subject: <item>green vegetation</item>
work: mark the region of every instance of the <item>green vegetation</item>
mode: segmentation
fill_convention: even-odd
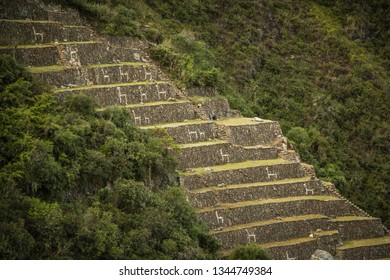
[[[272,259],[268,252],[260,247],[260,245],[253,243],[249,243],[251,244],[236,247],[229,255],[228,258],[230,260],[270,260]]]
[[[174,149],[171,139],[156,137],[149,131],[137,129],[132,123],[128,111],[122,108],[111,108],[98,113],[92,100],[82,95],[76,95],[60,105],[53,94],[47,93],[42,86],[31,80],[27,72],[7,56],[0,56],[0,255],[0,259],[204,259],[213,258],[218,246],[215,240],[197,220],[194,211],[186,201],[184,191],[176,185],[175,161],[167,149]]]
[[[375,216],[380,217],[390,227],[390,172],[389,71],[389,2],[385,0],[364,1],[320,0],[287,1],[277,0],[250,1],[220,0],[147,0],[139,1],[117,0],[74,0],[66,1],[97,22],[104,33],[136,36],[155,43],[152,54],[179,85],[184,87],[199,86],[213,86],[223,95],[227,97],[232,107],[240,110],[248,117],[255,116],[279,121],[284,132],[294,144],[304,161],[315,165],[318,175],[335,183],[341,193]]]

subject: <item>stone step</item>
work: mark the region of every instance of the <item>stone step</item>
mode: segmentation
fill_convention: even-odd
[[[379,259],[390,258],[390,236],[383,236],[385,237],[365,239],[353,240],[343,242],[343,245],[338,247],[336,251],[337,251],[336,256],[339,259],[360,260],[365,259],[369,260],[370,259]]]
[[[198,217],[208,225],[210,229],[217,229],[223,227],[227,227],[251,223],[264,220],[279,219],[283,220],[284,217],[318,214],[330,217],[343,216],[349,216],[356,215],[353,208],[349,207],[345,200],[329,196],[301,196],[297,197],[288,197],[272,199],[265,199],[233,203],[229,203],[221,204],[215,207],[200,208],[196,210]]]
[[[353,216],[346,216],[342,217],[338,217],[331,220],[334,229],[336,229],[339,231],[342,242],[355,239],[376,238],[384,237],[385,233],[382,223],[380,219],[371,217]]]
[[[194,190],[187,193],[189,200],[193,206],[199,208],[212,207],[222,203],[231,203],[255,200],[264,199],[280,198],[287,197],[313,195],[333,195],[325,190],[319,180],[312,180],[306,176],[301,178],[288,179],[269,182],[261,182],[244,184],[230,185],[223,185]]]
[[[227,118],[229,119],[218,120],[217,124],[224,127],[229,137],[230,141],[234,144],[243,146],[266,145],[272,143],[276,141],[282,137],[282,132],[280,127],[278,123],[274,121],[265,120],[261,122],[257,121],[253,118]]]
[[[69,68],[57,65],[45,67],[31,67],[27,70],[38,80],[43,81],[55,88],[79,87],[95,85],[128,83],[148,81],[149,82],[167,80],[159,72],[156,67],[149,63],[131,62],[125,62],[117,64],[100,64],[92,65],[76,68]]]
[[[335,251],[336,246],[339,244],[339,236],[337,231],[324,231],[316,233],[316,238],[307,237],[305,238],[297,238],[284,241],[274,242],[261,244],[261,246],[267,250],[271,255],[273,259],[282,260],[306,260],[310,259],[311,255],[317,250],[323,250],[328,252],[334,256],[336,252]]]
[[[277,219],[261,221],[249,224],[223,228],[211,232],[219,241],[223,250],[228,250],[234,248],[234,246],[243,245],[253,242],[258,243],[262,243],[277,242],[295,238],[307,237],[316,238],[318,233],[329,230],[331,229],[328,217],[321,215],[303,215],[301,216],[297,216],[287,217],[282,220]]]
[[[88,65],[128,62],[150,62],[149,56],[146,52],[147,44],[137,39],[127,39],[131,47],[127,47],[120,44],[113,43],[104,39],[100,41],[65,42],[34,45],[0,46],[0,54],[7,54],[12,56],[20,64],[29,67],[38,67],[58,65],[68,68],[77,68]]]
[[[215,121],[195,120],[188,120],[183,122],[162,124],[160,125],[146,126],[142,128],[149,129],[163,129],[167,131],[168,135],[172,137],[177,144],[195,143],[198,142],[217,139],[218,135],[215,130]]]
[[[145,105],[163,101],[172,100],[170,104],[174,104],[176,99],[176,93],[171,85],[163,81],[150,82],[145,82],[120,83],[116,84],[103,84],[70,88],[60,89],[53,91],[56,93],[60,100],[62,100],[72,95],[82,93],[93,98],[97,101],[98,107],[105,107],[119,105]]]
[[[191,190],[213,186],[217,186],[221,184],[231,185],[235,184],[261,182],[267,182],[292,178],[299,178],[305,176],[299,163],[293,162],[277,158],[279,159],[266,160],[248,161],[237,163],[232,163],[204,168],[203,167],[194,169],[188,172],[180,172],[180,183],[189,190]]]
[[[205,167],[209,166],[222,165],[228,163],[242,162],[249,160],[263,160],[274,159],[278,157],[278,153],[276,148],[263,146],[249,147],[241,147],[222,140],[213,140],[211,141],[192,143],[179,145],[181,152],[178,158],[180,163],[178,166],[178,170],[184,170],[190,168]],[[189,161],[185,159],[192,159]]]
[[[10,45],[14,46],[19,45],[45,44],[59,42],[66,42],[89,41],[93,40],[95,36],[92,30],[84,26],[63,25],[57,22],[49,21],[16,20],[6,20],[0,19],[0,45]]]

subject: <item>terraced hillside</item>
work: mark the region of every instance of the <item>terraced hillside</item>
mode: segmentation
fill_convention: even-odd
[[[284,136],[277,122],[258,118],[250,119],[241,117],[239,112],[231,110],[226,100],[216,95],[193,96],[197,94],[204,94],[204,90],[182,91],[175,87],[148,56],[148,44],[133,38],[105,38],[97,36],[80,18],[76,12],[55,6],[46,6],[34,0],[16,0],[11,2],[0,0],[0,41],[0,53],[10,54],[20,63],[26,66],[36,78],[50,84],[59,99],[81,92],[94,97],[102,111],[109,106],[124,106],[132,113],[134,123],[145,129],[162,128],[172,137],[181,148],[179,170],[180,184],[186,188],[189,200],[196,209],[200,219],[204,221],[222,245],[221,258],[236,246],[253,242],[258,243],[268,250],[275,259],[309,259],[316,249],[326,250],[339,259],[378,259],[390,257],[390,236],[379,219],[372,217],[339,195],[333,185],[318,180],[310,166],[302,163]]]

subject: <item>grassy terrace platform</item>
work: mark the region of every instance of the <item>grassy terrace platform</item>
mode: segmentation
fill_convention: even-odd
[[[158,106],[164,105],[179,104],[184,104],[189,103],[189,101],[183,100],[180,100],[172,102],[170,101],[166,101],[152,102],[141,104],[135,104],[121,105],[117,105],[114,107],[119,107],[132,108],[139,107]],[[103,111],[107,108],[109,107],[113,107],[114,106],[110,106],[106,107],[98,108],[97,111]],[[143,127],[138,127],[141,128]]]
[[[147,126],[142,127],[142,129],[146,129],[161,128],[171,128],[189,125],[206,124],[211,124],[216,122],[214,121],[208,121],[197,119],[195,120],[188,120],[181,122],[170,123],[160,124],[153,125]]]
[[[290,164],[293,162],[279,158],[278,159],[266,160],[247,161],[243,162],[225,164],[223,165],[212,166],[209,168],[212,168],[213,172],[225,171],[229,170],[246,168],[262,166],[268,166],[282,164]],[[180,175],[187,176],[203,174],[207,173],[207,172],[204,167],[199,167],[201,168],[195,168],[191,170],[194,171],[190,173],[188,172],[180,172]]]
[[[360,216],[339,216],[341,217],[332,218],[331,221],[338,222],[356,221],[367,220],[379,220],[379,218],[370,217]]]
[[[274,121],[269,120],[265,120],[262,122],[254,121],[253,118],[225,118],[227,119],[222,119],[215,122],[218,124],[228,126],[232,126],[251,125],[256,125],[264,123],[277,123]]]
[[[216,207],[212,207],[200,208],[195,211],[198,213],[202,213],[216,210],[227,209],[239,208],[249,206],[269,204],[272,204],[281,203],[307,200],[326,201],[332,201],[343,200],[338,198],[330,196],[301,196],[297,197],[287,197],[271,199],[263,199],[247,201],[242,202],[232,203],[220,204],[220,205]]]
[[[79,69],[91,69],[102,68],[120,66],[132,66],[136,67],[149,66],[150,64],[151,63],[143,62],[120,62],[122,63],[102,64],[93,64],[80,67]],[[40,73],[57,72],[72,69],[74,68],[68,68],[62,65],[51,65],[53,66],[32,67],[27,68],[27,70],[31,73]]]
[[[138,82],[123,83],[107,84],[100,84],[88,86],[75,87],[69,88],[63,88],[54,90],[55,93],[57,93],[69,91],[78,91],[92,89],[97,89],[106,88],[119,87],[132,86],[143,85],[147,85],[162,84],[167,82],[165,81],[152,81],[154,82],[146,81],[142,81]],[[174,102],[169,102],[172,103]]]
[[[343,243],[345,244],[337,248],[340,250],[360,247],[369,246],[381,245],[386,244],[390,244],[390,236],[384,236],[384,237],[368,239],[350,240]]]
[[[91,44],[102,43],[98,41],[76,41],[74,42],[68,42],[48,43],[43,44],[25,45],[14,45],[4,46],[0,46],[0,49],[25,49],[44,48],[50,48],[55,47],[58,45],[74,45]]]
[[[303,177],[301,178],[295,178],[282,180],[267,182],[261,182],[249,183],[241,184],[227,185],[222,187],[222,188],[218,186],[203,188],[192,190],[189,192],[194,193],[205,193],[211,191],[227,189],[237,189],[246,188],[257,187],[275,185],[279,185],[304,182],[311,180],[310,177]]]
[[[224,227],[223,229],[213,230],[210,231],[211,234],[215,234],[233,231],[244,229],[269,225],[281,223],[300,221],[303,221],[319,219],[330,219],[326,216],[317,214],[315,215],[302,215],[298,216],[284,217],[283,220],[278,219],[274,219],[255,222],[246,224],[242,224],[228,227]]]
[[[209,146],[219,144],[229,144],[229,142],[228,141],[216,139],[217,140],[213,140],[201,142],[192,143],[184,144],[179,144],[178,146],[182,148],[200,147],[205,146]]]

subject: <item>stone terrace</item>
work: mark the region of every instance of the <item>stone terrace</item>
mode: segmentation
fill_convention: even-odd
[[[115,38],[98,36],[75,11],[53,5],[47,6],[36,0],[18,0],[10,1],[0,0],[0,53],[12,55],[20,64],[25,65],[36,78],[49,84],[60,100],[78,92],[94,97],[102,110],[109,106],[125,106],[130,112],[134,123],[144,129],[163,128],[176,142],[181,149],[178,181],[186,188],[189,200],[195,208],[200,219],[206,223],[212,233],[221,243],[221,259],[236,246],[254,242],[263,245],[275,259],[309,259],[316,249],[326,250],[339,259],[377,259],[390,258],[390,237],[379,219],[372,217],[339,195],[333,185],[317,179],[312,167],[302,163],[284,136],[277,121],[243,118],[240,113],[230,109],[226,99],[216,96],[214,89],[191,89],[183,91],[174,86],[148,55],[149,44],[133,38]]]

